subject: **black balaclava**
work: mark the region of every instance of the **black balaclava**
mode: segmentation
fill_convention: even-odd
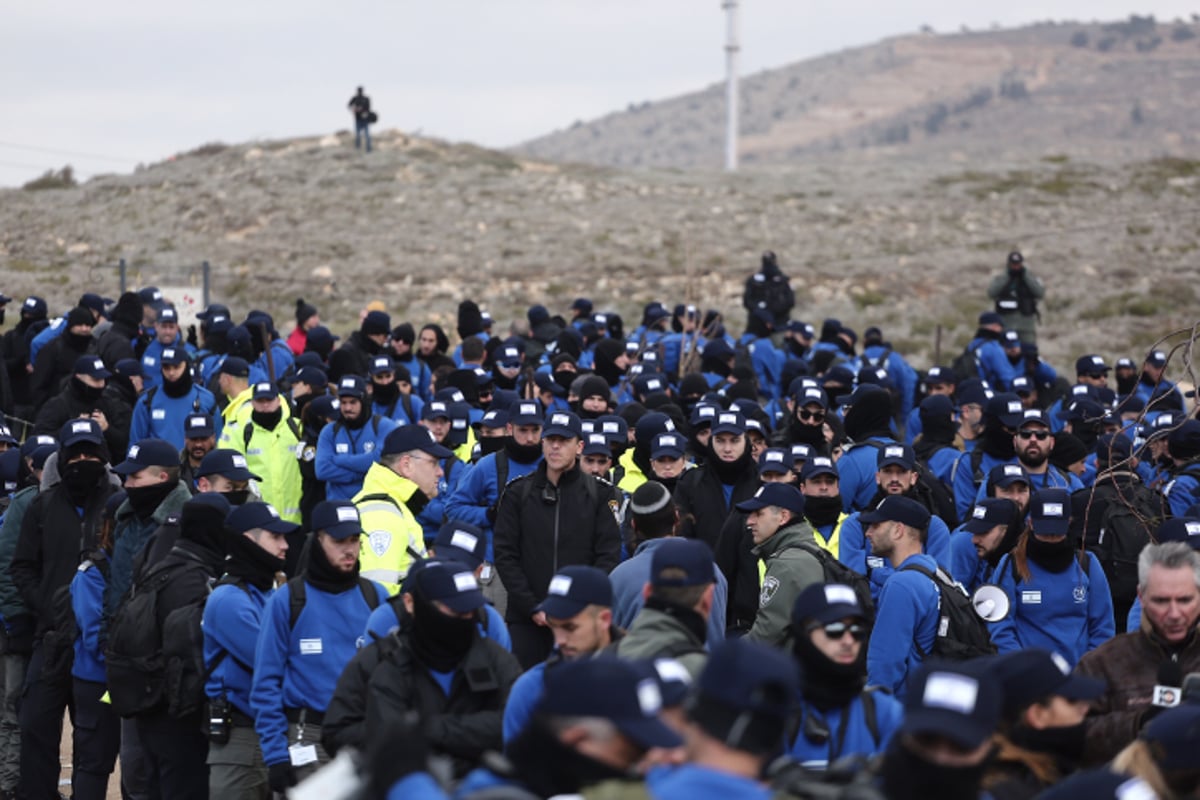
[[[858,396],[844,418],[845,433],[852,441],[861,443],[873,436],[887,438],[891,438],[892,403],[889,393],[880,387],[860,387]]]
[[[605,380],[610,387],[618,386],[624,373],[622,369],[615,364],[615,360],[625,351],[624,343],[615,339],[606,338],[599,341],[595,347],[593,368],[597,374]]]
[[[356,561],[354,569],[348,573],[343,573],[335,568],[328,560],[318,536],[314,536],[308,549],[308,561],[303,570],[306,582],[310,583],[317,588],[328,593],[339,594],[358,587],[360,562]]]
[[[149,519],[158,507],[174,489],[178,485],[177,481],[166,480],[160,483],[138,487],[125,487],[127,497],[134,512],[138,519],[144,521]]]
[[[884,795],[889,800],[960,800],[978,797],[982,779],[990,758],[985,758],[980,764],[966,767],[951,767],[934,764],[921,758],[902,745],[899,737],[895,737],[885,754],[882,769],[882,787]]]
[[[339,417],[341,424],[346,428],[352,430],[358,430],[363,428],[370,420],[373,414],[373,407],[370,398],[364,396],[361,400],[362,408],[361,412],[357,418],[352,420],[344,416]]]
[[[106,465],[103,461],[82,460],[71,463],[66,463],[66,454],[60,450],[60,474],[62,483],[67,494],[73,504],[78,507],[85,506],[89,496],[106,478]]]
[[[755,462],[747,436],[743,435],[746,439],[743,454],[733,462],[725,462],[720,459],[713,446],[714,440],[711,436],[706,448],[705,461],[705,468],[710,467],[723,485],[734,485],[741,476],[749,470],[756,470]]]
[[[413,612],[408,632],[410,645],[417,660],[427,667],[439,672],[449,672],[462,663],[478,634],[475,619],[451,617],[438,610],[430,600],[425,599],[418,584],[413,593]]]
[[[815,425],[801,421],[798,415],[801,405],[797,405],[792,412],[787,430],[788,444],[807,444],[820,454],[827,451],[827,444],[822,423]]]
[[[1126,397],[1132,394],[1136,389],[1142,377],[1135,371],[1131,372],[1126,370],[1116,370],[1117,395],[1121,397]]]
[[[62,337],[63,341],[70,349],[79,353],[86,353],[93,341],[92,333],[82,334],[71,333],[70,328],[79,325],[94,325],[94,317],[89,309],[82,307],[75,307],[67,314]]]
[[[94,387],[84,383],[73,374],[70,379],[70,384],[74,393],[78,395],[80,399],[87,403],[94,403],[99,400],[104,391],[104,387]]]
[[[701,360],[701,368],[702,372],[714,374],[724,378],[728,378],[732,371],[727,358],[719,355],[715,356],[702,355]]]
[[[394,381],[387,383],[378,383],[372,382],[372,394],[373,402],[385,408],[391,408],[400,396],[400,390],[399,385]]]
[[[692,411],[698,402],[709,389],[708,384],[701,374],[692,372],[682,377],[679,384],[679,401],[684,412],[690,417]]]
[[[985,413],[983,420],[983,430],[977,446],[981,447],[985,453],[1001,461],[1010,461],[1016,458],[1015,446],[1013,440],[1013,433],[1005,428],[997,416]]]
[[[206,503],[193,500],[184,504],[180,514],[179,526],[180,530],[179,537],[181,541],[189,542],[202,552],[208,564],[214,566],[223,565],[229,548],[230,538],[225,522],[227,511],[217,508]],[[168,482],[163,485],[173,488],[173,484]]]
[[[190,369],[185,369],[180,378],[174,381],[168,381],[165,376],[162,376],[162,385],[164,393],[169,397],[174,398],[184,397],[193,389],[193,377]]]
[[[926,409],[921,409],[919,413],[922,429],[919,441],[914,443],[914,452],[918,459],[924,462],[934,453],[942,447],[953,443],[958,431],[958,426],[952,416],[932,412],[926,413]]]
[[[529,445],[521,445],[516,442],[515,438],[511,436],[504,436],[504,440],[503,448],[511,460],[521,464],[531,464],[537,461],[542,455],[542,448],[540,442]]]
[[[509,437],[505,436],[497,437],[478,437],[477,440],[480,450],[480,457],[505,449]]]
[[[254,423],[268,431],[273,431],[278,424],[282,421],[283,413],[282,405],[271,412],[262,412],[252,409],[251,418]]]
[[[829,496],[818,496],[806,495],[804,504],[805,518],[815,527],[822,527],[836,523],[843,510],[843,502],[840,494]]]
[[[1026,552],[1029,559],[1048,571],[1056,574],[1061,573],[1069,569],[1076,556],[1076,550],[1071,534],[1056,538],[1050,541],[1042,541],[1030,532],[1026,547]]]
[[[803,695],[805,700],[823,712],[846,706],[861,693],[866,681],[865,663],[867,650],[866,643],[862,643],[858,657],[853,663],[842,665],[834,662],[814,645],[808,632],[798,629],[794,634],[793,652],[803,668]]]

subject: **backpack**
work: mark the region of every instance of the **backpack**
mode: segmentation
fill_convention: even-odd
[[[1097,541],[1088,543],[1087,547],[1097,558],[1108,580],[1110,591],[1114,601],[1130,603],[1136,595],[1138,582],[1137,565],[1139,554],[1145,545],[1154,543],[1157,529],[1162,520],[1163,511],[1161,496],[1141,483],[1136,483],[1120,489],[1120,494],[1114,493],[1109,497],[1101,516]]]
[[[289,592],[289,629],[294,629],[300,615],[306,605],[307,597],[306,585],[303,574],[288,580],[286,585]],[[378,591],[371,580],[359,575],[358,580],[359,589],[370,611],[374,611],[379,604]]]
[[[112,620],[105,652],[107,682],[113,710],[123,717],[135,716],[159,707],[166,698],[167,681],[166,660],[163,650],[163,633],[158,624],[158,598],[161,590],[188,570],[207,570],[200,559],[184,551],[174,550],[190,561],[183,563],[160,562],[136,581],[128,596],[123,600]],[[186,611],[190,605],[170,612]],[[183,623],[178,617],[172,628]]]
[[[175,718],[183,718],[201,709],[206,701],[205,684],[223,660],[228,656],[245,671],[252,673],[254,668],[235,658],[227,650],[221,650],[210,663],[204,661],[204,641],[202,618],[207,601],[207,597],[169,612],[163,624],[162,646],[166,677],[165,692],[168,714]],[[235,585],[250,595],[249,590],[243,582],[226,575],[216,585]]]
[[[889,345],[880,345],[883,349],[882,354],[874,358],[864,355],[862,360],[864,365],[874,369],[881,369],[887,371],[890,357],[893,352],[893,348]]]
[[[979,347],[973,348],[968,345],[951,363],[950,368],[960,383],[969,379],[982,377],[982,371],[979,359]]]
[[[899,570],[918,572],[933,581],[939,592],[938,623],[934,641],[930,650],[926,652],[914,641],[915,646],[922,657],[932,656],[951,661],[962,661],[981,656],[994,655],[997,651],[991,640],[986,625],[976,612],[971,599],[962,587],[957,583],[940,567],[934,573],[917,564],[907,564]]]
[[[865,576],[842,563],[826,550],[816,545],[801,542],[798,547],[817,559],[823,570],[824,583],[836,583],[848,585],[853,589],[860,605],[864,610],[868,623],[873,623],[875,616],[875,605],[871,594],[869,579]]]

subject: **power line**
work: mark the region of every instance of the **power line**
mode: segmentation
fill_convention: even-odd
[[[58,149],[0,141],[0,147],[4,147],[48,154],[108,161],[136,165],[143,160],[117,156],[105,155]]]

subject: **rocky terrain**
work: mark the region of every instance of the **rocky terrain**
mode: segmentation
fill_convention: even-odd
[[[562,313],[579,294],[623,315],[632,328],[647,300],[686,301],[723,310],[735,332],[742,328],[741,290],[762,249],[773,248],[798,292],[797,317],[814,322],[833,315],[859,330],[874,323],[919,366],[951,359],[972,332],[976,315],[989,306],[984,289],[1010,249],[1019,248],[1049,288],[1043,308],[1042,353],[1061,368],[1086,349],[1136,357],[1163,335],[1190,329],[1197,317],[1200,163],[1183,152],[1174,156],[1081,156],[1061,151],[975,156],[969,148],[948,147],[936,158],[830,150],[782,165],[755,165],[733,176],[699,168],[622,169],[560,162],[380,131],[374,154],[357,153],[348,134],[233,145],[207,145],[128,175],[102,176],[69,188],[0,191],[0,291],[19,297],[36,290],[62,311],[85,289],[117,293],[117,261],[125,258],[133,284],[197,282],[202,260],[212,263],[212,297],[241,311],[266,307],[286,334],[297,296],[314,302],[337,333],[346,333],[367,301],[382,299],[397,320],[453,322],[457,302],[471,296],[504,326],[536,301]]]

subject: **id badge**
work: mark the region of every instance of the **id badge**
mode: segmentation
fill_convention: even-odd
[[[318,757],[315,745],[296,744],[289,747],[289,756],[291,764],[296,767],[304,766],[316,762]]]

